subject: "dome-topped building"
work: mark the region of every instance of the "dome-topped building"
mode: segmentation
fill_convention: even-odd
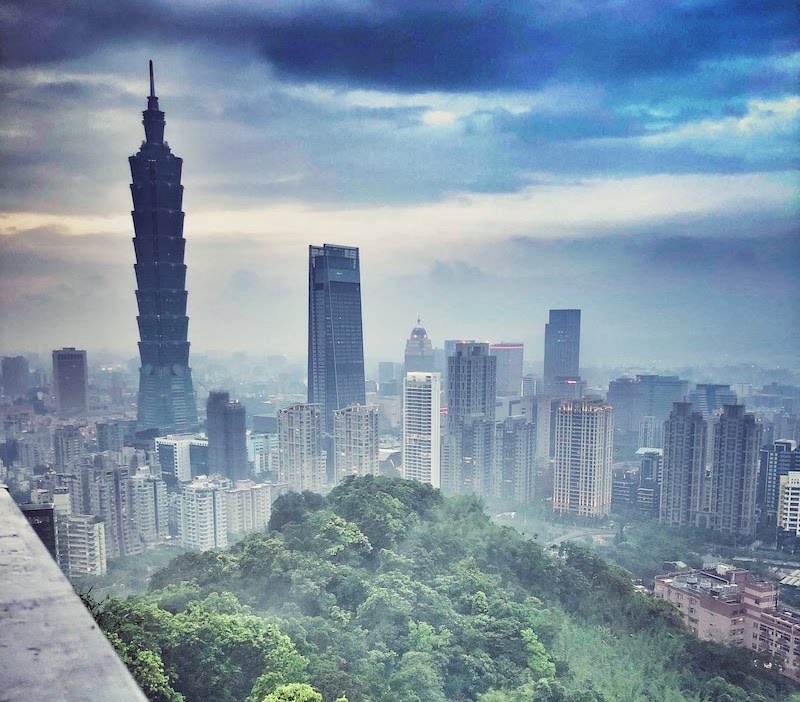
[[[416,326],[412,330],[405,349],[405,372],[431,372],[435,370],[433,347],[425,329],[421,324],[421,319],[418,317]]]

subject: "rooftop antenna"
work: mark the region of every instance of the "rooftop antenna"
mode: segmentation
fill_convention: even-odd
[[[150,97],[155,97],[154,84],[154,80],[153,61],[149,59],[149,67],[150,89]]]

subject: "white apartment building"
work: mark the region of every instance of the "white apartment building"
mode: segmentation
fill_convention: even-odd
[[[177,503],[178,536],[181,546],[190,550],[203,551],[215,548],[225,548],[228,544],[227,509],[225,491],[229,486],[229,480],[210,480],[205,476],[198,476],[194,481],[183,485]]]
[[[605,402],[588,400],[570,400],[561,402],[556,413],[554,468],[553,511],[589,517],[604,517],[610,515],[611,499],[613,451],[613,407]]]
[[[321,405],[298,403],[277,411],[278,428],[279,482],[288,483],[292,490],[299,492],[306,490],[320,492],[326,483],[326,453],[323,449],[323,426]]]
[[[148,545],[162,542],[169,534],[169,522],[167,488],[165,482],[152,475],[149,468],[142,468],[133,476],[129,480],[129,496],[133,525],[143,544]]]
[[[333,416],[334,479],[337,484],[349,475],[376,475],[380,474],[378,419],[378,405],[360,405],[356,404],[334,411]]]
[[[233,488],[226,491],[225,495],[227,514],[227,529],[229,534],[234,535],[242,534],[265,529],[268,523],[271,512],[272,493],[271,486],[263,483],[255,483],[250,480],[237,480]]]
[[[791,471],[779,477],[778,514],[778,530],[794,533],[796,536],[800,536],[800,471]]]
[[[440,373],[426,372],[409,372],[404,379],[403,388],[403,429],[402,442],[403,478],[431,484],[435,488],[441,488],[441,386],[442,382]]]
[[[99,516],[67,513],[57,515],[57,544],[60,567],[69,578],[84,575],[105,575],[107,571],[107,559],[104,521]]]

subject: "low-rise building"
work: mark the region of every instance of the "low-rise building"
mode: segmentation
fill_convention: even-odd
[[[715,569],[689,570],[658,576],[655,580],[654,597],[673,603],[680,613],[686,626],[701,639],[723,644],[744,647],[769,656],[783,674],[800,682],[800,616],[778,608],[778,584],[774,582],[757,581],[745,570],[719,564]]]

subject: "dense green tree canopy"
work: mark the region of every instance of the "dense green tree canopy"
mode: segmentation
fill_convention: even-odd
[[[493,525],[478,498],[468,496],[445,500],[429,486],[397,479],[370,476],[346,481],[323,499],[310,493],[284,495],[275,504],[269,532],[248,536],[228,551],[181,555],[154,576],[148,595],[92,605],[95,616],[152,700],[159,702],[277,702],[281,700],[372,702],[529,702],[601,702],[613,700],[682,702],[791,700],[792,686],[786,679],[758,664],[749,653],[702,643],[688,636],[671,607],[634,592],[628,572],[571,543],[552,554],[512,529]]]

